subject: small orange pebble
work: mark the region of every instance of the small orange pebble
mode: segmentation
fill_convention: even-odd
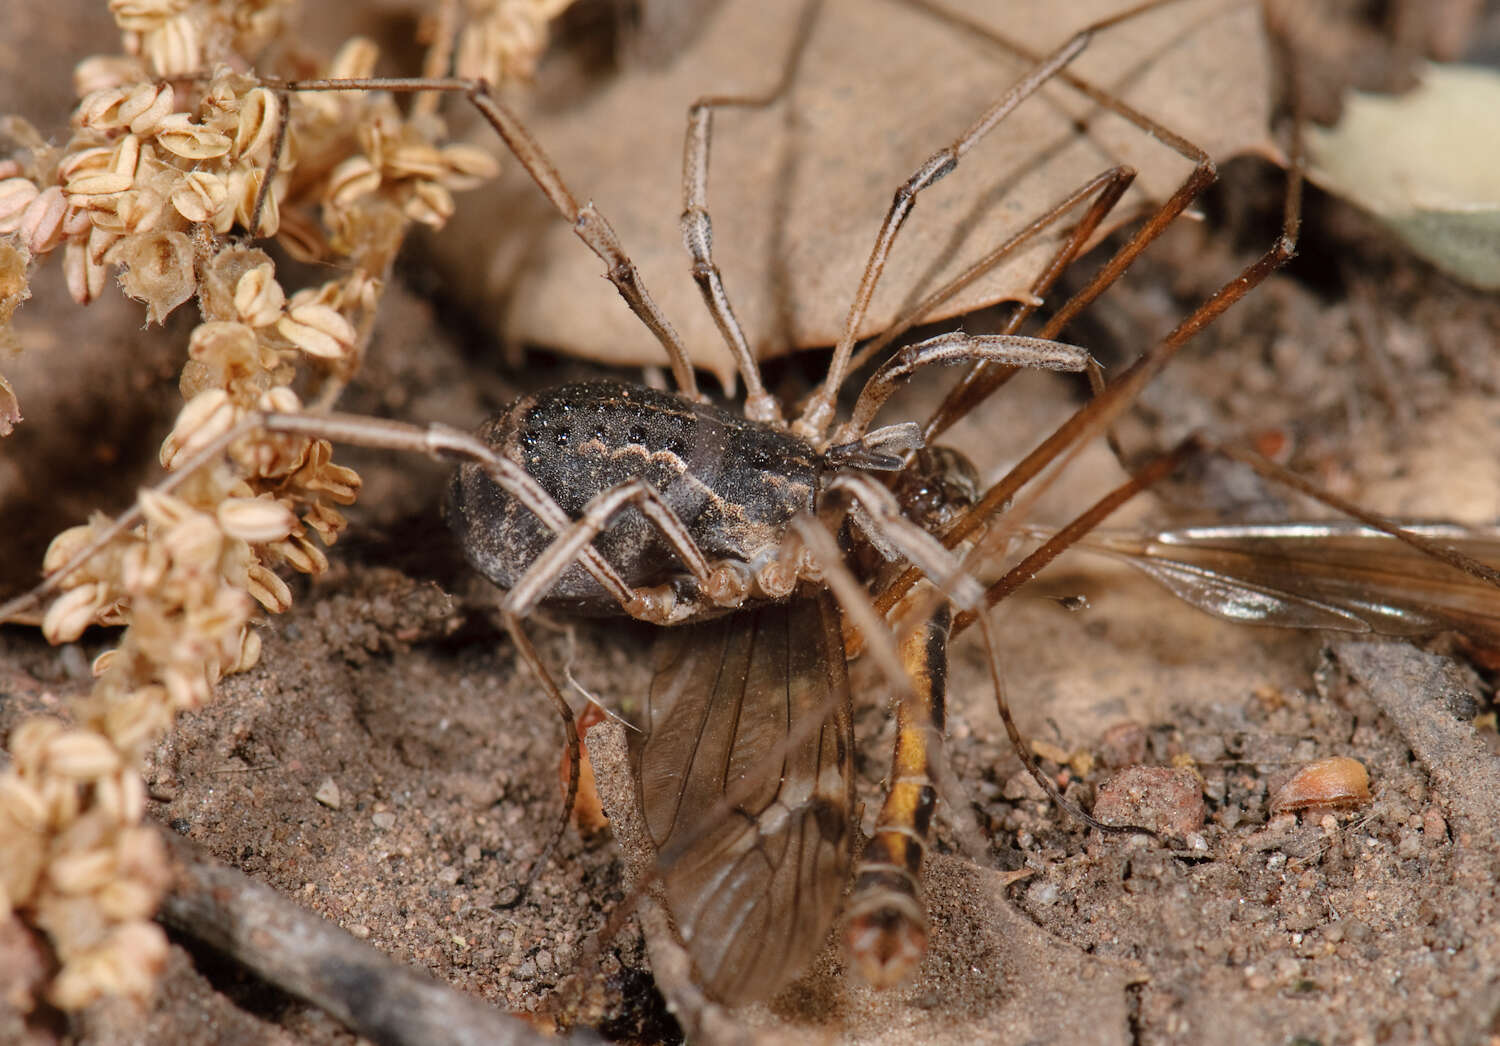
[[[580,760],[578,790],[571,814],[574,825],[585,837],[607,829],[610,821],[604,813],[584,735],[593,726],[605,720],[607,713],[598,705],[591,700],[577,716],[577,727],[580,738]],[[560,781],[565,794],[569,776],[569,759],[565,750],[559,768]]]
[[[1272,814],[1291,812],[1318,812],[1335,809],[1352,809],[1370,802],[1369,779],[1365,766],[1357,760],[1347,757],[1331,757],[1304,765],[1276,790],[1268,805]]]

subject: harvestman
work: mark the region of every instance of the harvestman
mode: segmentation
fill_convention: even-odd
[[[781,616],[825,637],[805,664],[786,651],[775,679],[785,686],[820,671],[831,678],[755,747],[724,751],[732,767],[680,825],[674,809],[658,842],[681,830],[661,859],[668,895],[698,907],[677,916],[711,995],[731,1003],[764,997],[780,987],[822,944],[847,872],[850,811],[848,733],[836,614],[826,597],[795,594],[801,585],[827,585],[899,693],[896,763],[888,797],[857,882],[851,931],[856,963],[877,984],[898,983],[921,958],[926,922],[917,876],[935,802],[928,750],[940,740],[948,598],[960,605],[956,629],[978,621],[994,647],[983,612],[1094,526],[1120,503],[1174,468],[1193,448],[1178,448],[1102,500],[982,594],[955,552],[1033,479],[1110,425],[1186,341],[1292,256],[1298,223],[1297,181],[1289,191],[1283,233],[1274,246],[1143,355],[973,504],[921,523],[869,473],[909,470],[913,453],[985,399],[1020,366],[1085,370],[1088,354],[1053,340],[1214,178],[1213,163],[1200,149],[1065,71],[1092,36],[1154,2],[1097,23],[1073,36],[904,182],[879,230],[825,380],[790,425],[766,389],[713,258],[707,199],[712,112],[722,107],[767,105],[775,99],[704,99],[690,109],[684,164],[683,231],[702,296],[732,352],[747,390],[743,420],[703,403],[685,347],[653,301],[606,220],[590,202],[581,208],[535,139],[483,83],[454,80],[307,81],[280,85],[287,90],[393,89],[462,92],[478,108],[585,244],[606,263],[608,277],[669,355],[676,396],[614,383],[570,386],[525,398],[473,436],[439,425],[421,427],[341,415],[255,417],[198,450],[164,490],[256,428],[457,459],[453,516],[472,560],[507,592],[505,624],[565,723],[570,755],[568,808],[578,789],[578,742],[571,711],[520,623],[538,605],[626,614],[659,625],[686,625],[760,603],[790,601],[785,610],[756,611],[756,628]],[[1195,167],[1178,190],[1033,337],[1016,333],[1129,185],[1134,173],[1119,167],[1097,176],[901,318],[858,357],[870,358],[989,267],[1082,205],[1088,206],[1003,332],[992,336],[940,335],[899,350],[864,383],[848,419],[835,427],[836,401],[854,364],[856,336],[898,234],[920,193],[954,169],[967,151],[1045,82],[1059,76],[1193,160]],[[743,924],[719,935],[728,914],[711,910],[727,852],[753,851],[794,830],[810,834],[814,862],[792,872],[809,875],[813,915],[808,927],[774,926],[779,964],[770,970],[734,951]],[[926,425],[870,426],[897,385],[925,366],[962,362],[973,366]],[[888,558],[913,564],[869,601],[832,536],[844,520]],[[779,758],[808,764],[752,802],[756,769]],[[880,621],[924,576],[928,582],[895,638]],[[710,824],[736,811],[750,822],[739,839],[716,839]],[[1420,536],[1358,513],[1375,527],[1436,555],[1442,550]],[[750,627],[732,615],[720,624],[730,640]],[[91,547],[49,579],[55,584],[95,550]],[[707,881],[692,881],[694,861],[709,861]],[[135,521],[129,512],[101,542]]]

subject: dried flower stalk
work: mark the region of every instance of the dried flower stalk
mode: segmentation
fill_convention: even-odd
[[[68,143],[53,149],[20,117],[7,123],[17,153],[0,157],[0,345],[33,268],[60,251],[68,290],[80,305],[102,294],[109,270],[155,323],[192,298],[201,311],[179,382],[186,403],[161,450],[162,464],[172,469],[255,410],[296,411],[293,381],[313,379],[329,400],[357,371],[392,261],[411,222],[439,226],[452,214],[452,194],[494,175],[494,159],[475,147],[440,144],[441,126],[425,112],[406,119],[389,97],[360,93],[279,96],[246,73],[270,52],[287,53],[289,0],[108,0],[123,35],[122,54],[87,58],[74,71],[79,98]],[[222,465],[199,472],[169,494],[142,492],[142,523],[67,576],[41,627],[51,642],[70,642],[91,625],[126,625],[119,646],[96,659],[96,686],[75,708],[72,725],[43,717],[22,723],[9,738],[9,766],[0,778],[0,907],[45,933],[59,964],[45,994],[54,1005],[76,1009],[105,994],[146,997],[166,959],[166,939],[151,918],[166,887],[167,861],[156,833],[141,825],[146,797],[138,768],[181,711],[203,704],[222,675],[252,667],[261,652],[254,615],[286,610],[293,596],[278,567],[319,574],[360,486],[358,474],[333,462],[327,441],[257,434],[234,443]],[[497,79],[528,76],[546,40],[546,23],[568,0],[470,0],[467,20],[433,50],[463,56],[462,70]],[[342,273],[332,281],[286,293],[264,251],[226,239],[232,229],[277,237],[290,253]],[[376,58],[373,44],[356,38],[342,48],[327,71],[331,76],[369,76]],[[43,566],[52,572],[90,542],[107,521],[98,519],[57,536]],[[0,436],[21,419],[14,393],[0,377]]]

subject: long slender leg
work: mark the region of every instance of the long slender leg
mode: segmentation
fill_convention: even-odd
[[[943,542],[953,548],[1006,506],[1020,488],[1029,482],[1063,452],[1105,431],[1186,342],[1293,256],[1300,223],[1300,172],[1294,167],[1284,213],[1282,234],[1271,248],[1185,318],[1164,340],[1144,353],[1098,396],[1076,411],[984,494],[980,501],[943,535]],[[920,572],[910,568],[877,599],[877,608],[886,611],[920,578]]]
[[[860,473],[840,473],[827,483],[827,496],[847,496],[855,504],[854,521],[884,554],[908,559],[943,593],[965,607],[977,607],[980,595],[979,585],[965,573],[962,563],[933,536],[903,515],[895,498],[888,489]]]
[[[493,95],[487,82],[460,78],[370,78],[337,80],[315,79],[269,84],[281,90],[300,91],[381,90],[409,92],[439,92],[461,94],[468,98],[511,150],[561,216],[569,222],[578,236],[607,265],[606,275],[638,318],[651,330],[668,354],[678,391],[692,399],[701,399],[692,364],[679,335],[651,296],[612,227],[591,201],[580,207],[548,156],[517,116]]]
[[[798,44],[785,65],[780,81],[766,95],[758,97],[711,96],[698,99],[689,107],[683,159],[683,212],[680,219],[684,242],[692,258],[692,273],[705,302],[731,352],[746,386],[745,415],[753,420],[774,423],[782,421],[779,402],[766,391],[756,359],[733,310],[712,253],[712,225],[707,207],[710,150],[714,109],[727,108],[763,109],[785,95],[806,45],[819,4],[809,3],[804,8],[802,22],[795,37]]]
[[[833,414],[835,399],[848,371],[854,343],[895,240],[920,193],[955,169],[960,159],[1013,110],[1072,62],[1084,50],[1095,33],[1160,4],[1152,1],[1100,21],[1074,34],[1067,42],[1039,62],[954,141],[921,164],[898,189],[879,230],[851,306],[824,383],[808,401],[793,429],[806,437],[816,439],[826,430]]]
[[[517,896],[502,907],[512,907],[519,904],[565,834],[577,799],[581,772],[581,746],[572,710],[525,631],[520,618],[506,611],[503,615],[505,626],[522,657],[538,680],[562,721],[567,748],[568,776],[562,813],[555,828],[518,888]]]
[[[1059,201],[957,276],[935,289],[915,305],[897,317],[890,327],[863,346],[851,360],[850,371],[856,371],[953,297],[1033,239],[1060,221],[1083,201],[1093,199],[1083,216],[1072,227],[1047,264],[1028,289],[1029,300],[1017,302],[1000,334],[1014,334],[1041,303],[1046,293],[1077,256],[1135,179],[1136,171],[1130,167],[1118,166],[1102,172]]]
[[[336,413],[320,415],[296,414],[253,414],[199,446],[182,448],[188,457],[154,489],[169,493],[199,469],[220,458],[231,445],[256,430],[303,435],[374,448],[420,453],[442,459],[470,461],[479,464],[496,484],[528,508],[550,529],[559,534],[572,527],[572,521],[550,495],[520,465],[497,453],[472,435],[438,422],[427,426]],[[37,586],[0,607],[0,621],[27,610],[104,547],[140,519],[139,506],[133,506]],[[599,551],[586,543],[576,553],[577,562],[628,612],[634,611],[647,620],[654,602],[650,594],[629,585]]]
[[[723,581],[716,581],[717,571],[709,563],[684,524],[655,488],[642,478],[624,482],[598,494],[586,505],[582,516],[559,532],[544,552],[534,560],[507,595],[507,607],[512,614],[526,616],[597,535],[608,528],[617,513],[628,506],[634,506],[654,524],[705,592],[727,590]],[[737,605],[744,597],[741,589],[738,600],[732,599],[725,605]]]
[[[863,387],[849,420],[837,429],[832,442],[839,444],[852,442],[863,436],[874,417],[900,384],[925,367],[980,360],[1002,363],[1007,366],[1073,372],[1084,371],[1092,360],[1086,350],[1059,342],[1010,334],[976,335],[956,331],[930,338],[904,348],[874,372]]]
[[[1064,67],[1058,73],[1058,78],[1100,106],[1129,121],[1195,165],[1178,188],[1116,252],[1082,289],[1066,302],[1039,332],[1037,336],[1052,338],[1124,273],[1134,259],[1218,177],[1213,159],[1197,145]],[[989,396],[1015,372],[980,361],[949,394],[926,426],[925,435],[930,441]],[[926,0],[910,0],[965,31],[990,40],[1011,53],[1038,63],[1042,57],[983,23],[963,16]],[[1115,17],[1114,22],[1123,20],[1154,5],[1144,4]]]

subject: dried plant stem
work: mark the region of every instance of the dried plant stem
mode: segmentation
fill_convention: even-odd
[[[548,1041],[530,1026],[389,957],[319,916],[304,909],[236,869],[200,857],[190,843],[164,834],[173,859],[174,883],[157,916],[167,927],[217,950],[280,989],[320,1007],[361,1037],[392,1046],[450,1046],[526,1044]]]

